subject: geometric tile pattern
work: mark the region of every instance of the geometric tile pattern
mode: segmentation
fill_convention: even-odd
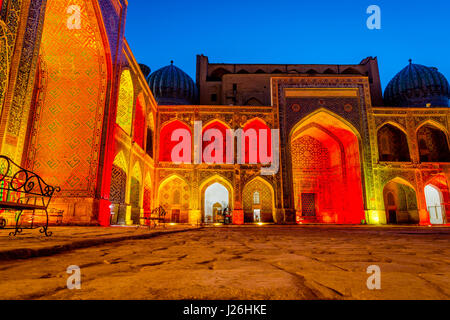
[[[131,134],[132,117],[133,111],[134,92],[133,83],[130,71],[128,69],[123,71],[121,76],[120,83],[119,97],[117,111],[116,123],[129,135]]]
[[[47,3],[40,55],[46,66],[47,82],[45,87],[40,89],[45,91],[44,101],[38,101],[34,129],[34,143],[31,147],[34,155],[33,169],[51,184],[61,186],[64,195],[82,195],[93,194],[97,173],[98,158],[107,85],[107,75],[106,56],[95,12],[91,1],[81,0],[49,0]],[[81,29],[69,29],[62,13],[66,12],[69,5],[79,5],[81,9]]]
[[[3,21],[0,20],[0,114],[3,106],[4,97],[6,93],[6,87],[8,78],[9,70],[9,51],[7,33],[7,28]]]
[[[261,209],[261,222],[269,222],[273,221],[273,200],[272,191],[268,185],[267,185],[259,179],[255,179],[251,181],[244,187],[243,194],[244,214],[248,222],[253,222],[253,209]],[[256,191],[259,195],[259,199],[256,199],[255,195]],[[259,200],[257,202],[259,203],[255,203],[255,200]]]

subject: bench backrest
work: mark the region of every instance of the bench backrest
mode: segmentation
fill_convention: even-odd
[[[21,167],[7,157],[0,155],[0,202],[23,204],[23,203],[36,205],[47,208],[55,192],[59,192],[62,190],[58,187],[55,187],[48,184],[37,174]]]

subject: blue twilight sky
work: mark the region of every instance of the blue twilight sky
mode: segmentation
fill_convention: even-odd
[[[450,81],[450,0],[238,0],[129,0],[126,35],[138,62],[147,64],[154,71],[169,64],[171,59],[195,80],[196,54],[203,54],[209,57],[210,62],[217,63],[344,64],[356,64],[368,56],[378,56],[383,88],[395,74],[407,65],[411,57],[415,63],[437,67]],[[382,30],[369,30],[366,25],[368,6],[374,4],[381,8]]]

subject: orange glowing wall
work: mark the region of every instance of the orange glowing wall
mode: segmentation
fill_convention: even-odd
[[[37,102],[29,156],[32,167],[50,184],[61,186],[62,190],[73,195],[84,195],[95,192],[102,125],[107,87],[108,64],[100,29],[97,20],[97,13],[92,1],[74,0],[51,0],[47,2],[40,54],[48,79],[44,88],[42,101]],[[81,29],[68,29],[64,14],[70,5],[78,5],[81,9]]]

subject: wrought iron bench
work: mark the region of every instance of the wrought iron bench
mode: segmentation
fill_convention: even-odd
[[[152,210],[152,212],[148,215],[143,214],[145,216],[142,218],[145,222],[146,225],[147,223],[150,230],[151,228],[153,223],[153,226],[155,229],[157,225],[162,223],[164,228],[165,228],[166,213],[165,209],[161,206],[158,207]]]
[[[50,237],[53,233],[48,231],[49,221],[48,207],[55,192],[60,192],[61,188],[47,185],[43,179],[36,174],[19,166],[6,156],[0,156],[0,229],[15,229],[9,234],[15,236],[21,233],[25,229],[35,229],[40,228],[40,232]],[[14,213],[14,223],[9,225],[4,217],[4,213]],[[35,221],[37,211],[45,212],[44,221],[41,223]],[[22,216],[24,211],[31,212],[30,218],[26,219]]]

